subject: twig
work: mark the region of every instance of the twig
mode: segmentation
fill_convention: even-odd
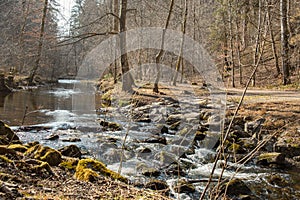
[[[27,114],[28,106],[26,106],[24,112],[21,124],[22,127],[24,124],[24,122]]]

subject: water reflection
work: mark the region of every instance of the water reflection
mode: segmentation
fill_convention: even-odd
[[[89,107],[95,103],[89,101],[94,101],[93,93],[85,93],[78,91],[74,90],[74,85],[77,81],[62,80],[57,85],[49,87],[42,88],[30,91],[17,91],[6,96],[0,95],[0,119],[12,126],[20,126],[25,115],[24,125],[28,125],[43,124],[51,122],[68,122],[72,121],[73,114],[71,113],[74,109],[72,105],[74,96],[78,94],[81,100],[75,105],[81,105],[85,106],[80,109],[82,111],[81,113],[88,111],[87,114],[92,112],[96,109]]]
[[[0,107],[4,107],[5,97],[9,95],[10,94],[0,94]]]

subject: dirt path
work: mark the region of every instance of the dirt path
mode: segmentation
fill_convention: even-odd
[[[271,102],[299,102],[300,105],[300,91],[287,91],[275,90],[255,89],[251,89],[247,91],[244,101],[248,103],[253,103],[258,102],[256,103]],[[226,98],[230,101],[231,100],[235,101],[239,100],[243,92],[243,89],[237,89],[231,88],[227,90],[228,92],[228,98]]]

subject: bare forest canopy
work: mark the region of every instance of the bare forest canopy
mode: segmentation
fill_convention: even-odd
[[[61,31],[58,26],[60,15],[59,10],[60,2],[56,0],[0,0],[0,66],[5,72],[12,71],[17,75],[28,76],[31,83],[36,75],[52,81],[63,77],[75,77],[86,54],[106,39],[121,32],[142,27],[159,27],[183,32],[189,37],[203,45],[211,55],[226,84],[230,86],[244,86],[252,73],[256,69],[252,82],[253,85],[262,85],[299,83],[300,47],[300,0],[161,0],[76,0],[71,10],[71,16],[69,20],[69,27],[64,27],[65,32]],[[112,64],[110,72],[116,75],[125,73],[133,66],[156,62],[181,70],[186,77],[190,77],[196,74],[193,66],[188,62],[169,52],[160,52],[154,49],[141,49],[128,53]],[[122,45],[126,46],[126,38]]]

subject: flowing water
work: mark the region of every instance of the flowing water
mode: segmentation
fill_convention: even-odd
[[[215,151],[204,147],[199,144],[195,146],[193,150],[182,157],[181,156],[192,144],[193,138],[188,138],[184,140],[171,131],[167,133],[161,133],[161,128],[154,121],[159,121],[157,117],[166,114],[170,110],[174,112],[177,108],[172,101],[164,104],[156,103],[141,110],[141,114],[145,109],[149,113],[152,123],[128,121],[128,113],[131,109],[130,105],[120,108],[113,108],[96,114],[97,96],[93,91],[92,85],[73,80],[60,80],[57,85],[26,91],[17,91],[6,96],[0,96],[0,119],[7,123],[15,130],[22,141],[27,142],[38,141],[42,144],[55,148],[60,148],[72,144],[79,146],[86,156],[97,158],[106,164],[111,169],[117,171],[121,169],[122,174],[128,177],[134,182],[145,182],[150,178],[142,174],[142,170],[156,169],[159,173],[156,178],[166,180],[171,185],[176,182],[178,173],[171,172],[174,167],[173,157],[183,163],[182,176],[188,180],[192,180],[197,190],[195,193],[183,194],[172,194],[175,198],[186,199],[198,199],[201,190],[205,187],[205,183],[195,181],[208,178],[212,168]],[[232,163],[228,163],[229,169],[224,172],[224,178],[229,178],[234,175],[234,170],[240,167],[240,171],[234,176],[245,180],[256,195],[257,199],[296,199],[300,196],[299,187],[300,176],[297,172],[281,172],[260,168],[254,165],[238,166]],[[117,131],[104,129],[100,125],[98,118],[119,123],[124,129]],[[285,185],[272,184],[268,179],[272,174],[276,174],[286,181]],[[169,145],[155,142],[149,142],[149,138],[156,140],[158,136],[164,137]],[[220,162],[215,173],[215,179],[222,171]],[[58,140],[46,140],[53,134],[60,136]],[[187,104],[191,109],[192,100],[188,100]],[[195,102],[203,101],[199,97]],[[123,143],[127,134],[125,147]],[[185,141],[190,142],[182,146]],[[120,169],[121,160],[122,164]]]

